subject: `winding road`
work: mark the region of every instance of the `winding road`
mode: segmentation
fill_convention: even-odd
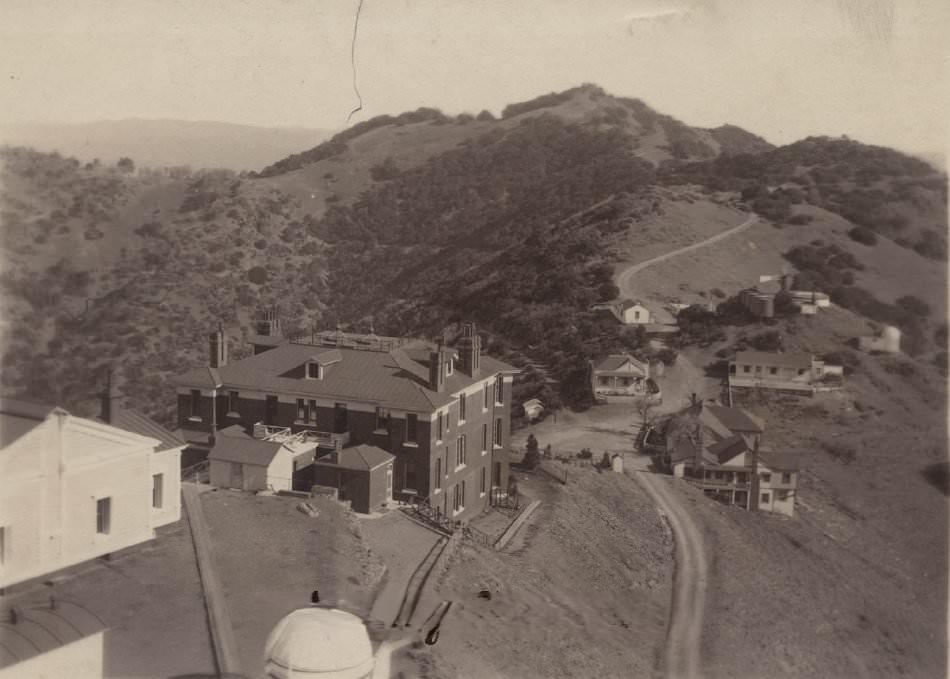
[[[631,285],[631,278],[641,271],[653,265],[680,255],[715,243],[739,232],[755,224],[758,220],[758,215],[751,215],[743,222],[733,227],[706,239],[672,251],[630,266],[619,273],[616,279],[616,283],[620,291],[621,296],[633,296]]]
[[[704,609],[706,593],[707,564],[702,535],[690,516],[673,495],[669,487],[670,479],[648,472],[628,472],[646,491],[670,525],[674,535],[675,549],[675,567],[672,604],[667,632],[666,650],[664,656],[665,676],[671,679],[697,679],[700,675],[700,659]]]

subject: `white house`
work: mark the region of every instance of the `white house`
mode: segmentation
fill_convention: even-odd
[[[0,399],[0,520],[0,589],[152,539],[156,528],[180,519],[180,446],[167,446],[160,438],[133,433],[105,423],[74,416],[61,408],[31,404],[9,399]]]
[[[591,362],[590,366],[593,394],[598,395],[643,395],[648,393],[647,381],[650,376],[650,368],[648,363],[641,362],[628,354],[618,354],[609,356],[598,364]]]
[[[538,418],[544,410],[544,407],[542,403],[539,399],[531,399],[524,402],[523,407],[526,417],[530,420],[534,420]]]
[[[308,469],[311,476],[309,483],[304,478],[301,488],[308,491],[312,485],[312,466],[318,444],[304,434],[292,435],[289,429],[276,427],[263,427],[256,437],[246,433],[240,425],[233,425],[217,432],[214,446],[209,455],[210,484],[217,487],[245,490],[294,490],[294,477]]]
[[[618,301],[595,304],[591,308],[594,310],[604,310],[609,311],[622,323],[628,325],[647,325],[653,323],[653,314],[642,302],[634,300],[616,300]]]

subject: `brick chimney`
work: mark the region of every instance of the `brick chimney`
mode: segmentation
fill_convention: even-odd
[[[463,335],[459,342],[460,346],[460,357],[461,369],[466,373],[472,377],[478,376],[480,369],[481,339],[476,331],[474,323],[465,323],[463,326]]]
[[[255,330],[258,335],[267,336],[280,336],[281,328],[278,307],[271,307],[273,308],[263,310],[262,315],[255,323]]]
[[[430,352],[429,361],[429,387],[432,391],[439,392],[443,391],[446,374],[446,360],[443,346],[441,340],[436,349]]]
[[[220,323],[218,329],[209,335],[209,366],[213,368],[218,368],[227,364],[228,360],[228,346],[226,336]]]
[[[110,368],[106,372],[105,386],[103,391],[100,395],[100,410],[99,419],[106,424],[111,424],[116,411],[120,403],[120,394],[114,382],[112,369]]]

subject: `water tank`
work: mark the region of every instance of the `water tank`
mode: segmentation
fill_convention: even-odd
[[[897,328],[893,326],[885,326],[881,336],[883,347],[883,351],[890,353],[899,353],[900,349],[901,331]]]

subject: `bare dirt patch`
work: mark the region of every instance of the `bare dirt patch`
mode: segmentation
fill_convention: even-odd
[[[525,677],[586,676],[608,677],[653,676],[664,644],[671,589],[671,543],[659,516],[639,486],[625,475],[577,468],[567,486],[553,484],[539,477],[517,474],[522,491],[543,501],[540,508],[502,553],[464,543],[435,587],[434,596],[455,601],[445,620],[439,644],[416,654],[424,677]],[[493,594],[490,600],[477,597],[484,588]]]

